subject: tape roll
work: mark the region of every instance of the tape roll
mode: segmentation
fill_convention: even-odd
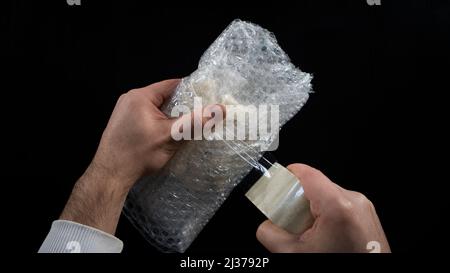
[[[291,233],[300,234],[312,226],[314,219],[310,211],[309,200],[305,197],[303,188],[298,178],[281,165],[275,162],[252,187],[246,194],[247,198],[276,225]]]

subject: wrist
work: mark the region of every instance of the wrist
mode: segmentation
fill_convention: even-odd
[[[113,171],[94,159],[80,179],[76,183],[69,199],[60,218],[61,219],[73,221],[99,229],[109,233],[114,234],[126,197],[130,188],[128,185],[132,185],[132,177],[119,176]]]
[[[101,161],[95,158],[88,167],[83,175],[77,183],[83,183],[87,186],[101,192],[109,193],[112,198],[125,198],[129,191],[131,187],[137,179],[138,177],[130,173],[123,172],[115,168],[109,166]]]
[[[125,195],[142,175],[139,165],[129,159],[131,157],[126,153],[116,153],[108,149],[101,147],[100,146],[87,170],[91,173],[102,178],[102,181],[111,181],[108,183],[111,188],[113,186],[116,190],[125,192]]]

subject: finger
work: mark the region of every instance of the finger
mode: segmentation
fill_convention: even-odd
[[[178,118],[170,120],[171,132],[172,137],[175,141],[196,139],[197,140],[202,139],[203,135],[203,130],[206,124],[210,127],[224,119],[225,115],[225,106],[220,104],[213,104],[201,109],[194,109],[190,114],[186,114]]]
[[[270,220],[265,220],[258,228],[256,234],[258,241],[267,249],[271,252],[286,253],[293,252],[295,247],[298,236],[295,235],[288,232],[273,224]]]
[[[154,104],[158,107],[162,106],[162,105],[166,100],[170,98],[177,86],[180,82],[182,80],[178,79],[169,79],[171,80],[166,80],[152,84],[148,86],[138,89],[140,93],[141,92],[150,98]]]
[[[337,185],[330,181],[323,173],[316,169],[304,164],[300,164],[292,164],[286,167],[297,177],[298,177],[300,182],[303,186],[306,198],[312,203],[323,200],[336,195],[339,191]]]

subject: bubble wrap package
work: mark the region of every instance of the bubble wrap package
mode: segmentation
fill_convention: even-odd
[[[272,138],[253,141],[244,145],[242,141],[227,140],[221,141],[195,140],[184,143],[174,156],[158,174],[141,179],[132,189],[126,201],[124,213],[149,242],[163,252],[184,252],[234,188],[252,170],[252,165],[242,160],[234,147],[238,147],[240,152],[246,152],[257,160],[262,156],[262,152],[256,151],[255,147],[263,142],[273,142]],[[239,20],[235,20],[230,24],[201,57],[197,70],[181,81],[174,94],[163,110],[166,114],[170,114],[173,107],[177,105],[186,105],[192,109],[194,96],[201,96],[205,105],[213,103],[249,105],[273,104],[279,106],[279,121],[280,127],[297,113],[306,101],[311,90],[311,75],[301,71],[292,64],[287,56],[279,46],[273,34],[257,25]],[[224,142],[232,142],[232,146]]]

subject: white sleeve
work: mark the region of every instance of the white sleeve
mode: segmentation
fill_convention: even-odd
[[[37,253],[120,253],[123,248],[123,244],[121,240],[112,235],[97,229],[71,221],[61,220],[57,220],[52,223],[51,229]]]

